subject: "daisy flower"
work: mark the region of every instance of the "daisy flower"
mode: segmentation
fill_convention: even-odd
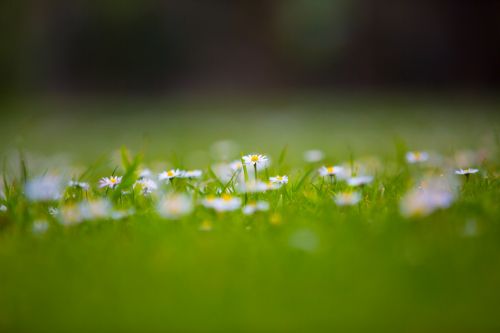
[[[179,194],[177,195],[167,196],[160,201],[158,205],[158,212],[162,217],[170,219],[177,219],[188,214],[193,210],[193,206],[192,201],[190,197],[184,194]]]
[[[172,170],[165,171],[159,174],[158,179],[161,180],[170,180],[177,177],[181,177],[182,175],[182,171],[178,169],[170,169]]]
[[[61,179],[56,176],[44,176],[35,178],[28,181],[25,186],[25,193],[29,200],[34,201],[49,201],[58,200],[61,196]]]
[[[261,168],[265,168],[267,165],[268,161],[269,161],[267,156],[258,154],[251,154],[249,155],[243,156],[243,162],[247,165],[252,165],[255,167]]]
[[[335,195],[334,199],[335,203],[339,206],[345,206],[354,205],[358,203],[361,199],[361,197],[360,193],[356,192],[343,192]]]
[[[450,206],[455,198],[455,194],[458,189],[458,185],[453,178],[431,177],[422,180],[414,189],[409,191],[402,199],[400,203],[400,210],[402,215],[407,217],[416,216],[426,216],[438,209],[442,208],[446,208]]]
[[[214,205],[216,201],[216,197],[212,195],[210,195],[201,200],[201,203],[204,207],[209,208],[214,208]]]
[[[117,186],[121,183],[122,177],[120,176],[113,176],[109,177],[103,177],[99,182],[100,186],[98,187],[102,188],[106,187],[114,189]]]
[[[268,183],[267,181],[266,187],[267,185],[267,190],[274,190],[279,189],[282,185],[276,183],[272,183],[270,180]]]
[[[371,176],[360,176],[356,177],[352,177],[347,180],[348,185],[354,187],[359,186],[363,186],[368,184],[372,182],[373,181],[373,177]]]
[[[315,150],[311,150],[305,151],[303,157],[306,162],[312,163],[321,161],[324,157],[324,153],[320,150],[313,149]]]
[[[154,191],[157,190],[158,186],[155,181],[145,178],[143,178],[138,180],[134,183],[133,188],[135,189],[136,187],[140,189],[142,194],[145,195],[150,194]]]
[[[463,175],[466,177],[466,181],[468,181],[471,174],[475,174],[475,173],[479,172],[479,170],[474,168],[467,168],[465,169],[459,169],[455,171],[455,174],[459,175]]]
[[[266,183],[259,180],[255,181],[243,182],[238,187],[239,192],[244,193],[255,193],[264,192],[270,189],[274,189],[272,187],[277,185],[275,185],[271,183]]]
[[[479,170],[474,168],[467,168],[465,169],[459,169],[455,171],[455,174],[459,175],[463,175],[468,176],[471,174],[475,174],[475,173],[479,172]]]
[[[253,202],[249,203],[242,208],[243,214],[247,215],[251,215],[258,211],[265,211],[269,210],[269,203],[265,201],[256,201],[258,202]]]
[[[413,151],[411,152],[407,152],[406,157],[407,162],[412,164],[424,162],[428,160],[429,159],[429,155],[427,152]]]
[[[151,178],[153,174],[152,173],[150,169],[144,169],[139,172],[139,177],[137,178],[142,179],[147,178]]]
[[[274,177],[270,177],[270,182],[273,184],[277,184],[281,185],[289,183],[288,182],[288,176],[284,175],[285,176],[278,176],[280,175]]]
[[[78,206],[81,216],[84,220],[88,220],[105,219],[111,216],[111,205],[109,201],[104,199],[95,200],[91,201],[83,202]]]
[[[232,162],[229,165],[229,166],[234,172],[237,171],[241,170],[243,166],[242,162],[240,161],[242,160],[236,160]]]
[[[68,184],[69,187],[73,187],[79,189],[87,191],[90,187],[90,185],[88,183],[84,182],[82,182],[71,180]]]
[[[318,171],[320,175],[324,177],[327,176],[334,176],[340,174],[344,171],[344,168],[340,166],[322,166]]]
[[[421,217],[429,215],[437,209],[442,208],[446,208],[450,206],[454,198],[454,196],[452,192],[444,190],[428,189],[423,190],[421,189],[414,189],[405,195],[401,201],[400,210],[402,215],[408,217],[413,217],[417,216]]]
[[[233,168],[229,165],[231,164],[222,163],[218,163],[211,166],[212,171],[215,173],[216,177],[222,181],[222,182],[226,182],[230,181],[233,177],[236,170],[232,169]]]
[[[219,198],[214,199],[212,206],[212,208],[219,212],[233,211],[237,209],[241,206],[241,199],[237,197],[233,197],[232,195],[228,194],[224,194]]]
[[[200,178],[202,175],[202,171],[200,170],[187,170],[189,171],[184,171],[180,177],[185,178]]]

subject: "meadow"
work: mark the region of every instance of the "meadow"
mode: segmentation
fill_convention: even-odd
[[[158,332],[321,332],[325,331],[438,332],[497,332],[500,328],[500,168],[500,120],[498,100],[460,97],[438,99],[427,96],[318,98],[313,96],[251,102],[241,100],[86,102],[48,101],[3,103],[0,141],[3,163],[0,221],[0,332]]]

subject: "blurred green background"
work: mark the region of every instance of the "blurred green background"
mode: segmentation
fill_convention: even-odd
[[[301,163],[303,151],[316,148],[323,149],[334,162],[364,156],[395,157],[396,144],[403,143],[407,149],[421,149],[452,155],[462,150],[486,148],[495,144],[500,124],[498,110],[500,103],[495,96],[415,94],[369,95],[364,94],[277,96],[271,98],[201,97],[169,99],[131,98],[84,101],[48,99],[6,104],[2,108],[6,116],[0,127],[0,147],[6,152],[21,149],[48,155],[66,154],[76,162],[89,162],[103,156],[110,158],[112,153],[124,145],[136,152],[143,151],[147,160],[171,160],[174,155],[188,163],[187,167],[195,168],[207,166],[210,160],[212,145],[218,141],[231,140],[235,143],[230,159],[253,150],[278,156],[284,146],[288,146],[290,163]]]

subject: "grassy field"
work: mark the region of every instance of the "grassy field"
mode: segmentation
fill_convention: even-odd
[[[158,332],[320,332],[324,331],[437,332],[498,332],[500,328],[500,236],[499,126],[498,103],[461,99],[433,100],[407,97],[387,99],[299,99],[244,103],[238,101],[109,103],[104,101],[82,104],[43,102],[4,105],[0,133],[0,146],[4,163],[3,210],[0,214],[0,332]],[[239,185],[253,181],[252,164],[225,182],[214,165],[235,160],[253,152],[268,156],[272,164],[257,171],[257,177],[263,181],[278,174],[290,177],[288,183],[272,190],[244,194]],[[145,196],[132,187],[141,169],[150,168],[156,181],[158,173],[174,168],[203,170],[202,178],[158,182],[158,189]],[[61,199],[30,199],[29,184],[49,174],[90,184],[88,190],[64,187]],[[223,191],[240,200],[242,206],[254,201],[267,201],[270,209],[247,215],[240,209],[224,212],[203,203],[203,199],[223,196]],[[352,188],[343,177],[321,177],[317,170],[324,165],[342,165],[347,171],[374,177],[372,183]],[[65,211],[100,199],[109,204],[102,213],[76,218]],[[175,208],[162,215],[161,203],[170,202],[185,194],[192,209]],[[430,192],[452,198],[429,209],[411,194],[427,200]],[[333,199],[340,193],[358,193],[361,201],[341,207]],[[430,158],[420,163],[407,163],[406,152],[419,150],[429,153]],[[114,188],[99,188],[99,178],[120,175],[123,183]],[[324,152],[323,161],[304,162],[303,151],[316,148]],[[454,174],[458,168],[476,167],[480,172],[466,176]]]

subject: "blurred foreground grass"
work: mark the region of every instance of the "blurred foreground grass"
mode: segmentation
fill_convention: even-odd
[[[192,331],[235,332],[278,331],[313,332],[317,331],[446,332],[497,332],[500,328],[500,218],[498,178],[472,180],[453,206],[421,220],[404,219],[398,214],[397,207],[402,185],[397,173],[379,176],[386,189],[386,201],[367,204],[365,209],[337,209],[325,200],[318,208],[298,204],[281,212],[281,224],[271,224],[263,214],[234,220],[228,215],[217,221],[210,232],[199,231],[199,221],[187,219],[175,222],[137,216],[123,221],[84,224],[71,228],[59,228],[42,235],[33,235],[16,228],[0,229],[0,332],[40,331],[52,332],[99,331]],[[72,105],[60,104],[35,104],[12,107],[5,113],[0,138],[4,153],[14,146],[42,154],[68,153],[74,160],[87,163],[125,144],[135,151],[144,150],[146,160],[179,158],[188,164],[211,159],[204,154],[215,140],[232,139],[239,143],[242,152],[258,151],[275,156],[288,144],[287,164],[300,163],[302,150],[313,148],[323,149],[331,160],[340,161],[366,156],[378,156],[384,161],[394,161],[397,145],[452,154],[461,149],[479,149],[495,140],[499,116],[494,112],[497,105],[457,101],[453,102],[367,101],[336,100],[319,102],[305,101],[246,104],[156,103]],[[86,113],[66,113],[62,111],[76,108]],[[498,173],[498,163],[487,166]]]

